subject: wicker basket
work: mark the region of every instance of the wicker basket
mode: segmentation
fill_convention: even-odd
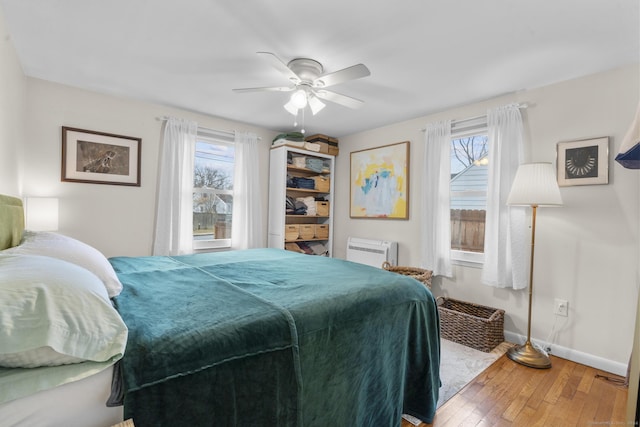
[[[490,352],[498,345],[504,341],[504,310],[479,305],[443,297],[438,297],[438,308],[441,326],[441,337],[484,352]]]
[[[388,262],[385,261],[382,266],[383,269],[400,274],[412,277],[426,285],[430,290],[431,286],[432,271],[419,268],[411,267],[393,266]]]

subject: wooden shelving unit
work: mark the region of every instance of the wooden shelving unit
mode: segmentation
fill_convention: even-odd
[[[330,257],[332,253],[333,213],[334,166],[335,160],[334,156],[305,150],[287,146],[280,146],[271,149],[270,160],[269,207],[268,232],[268,247],[285,248],[286,243],[296,243],[319,242],[324,244]],[[328,215],[292,215],[286,213],[286,200],[287,196],[295,198],[312,196],[316,198],[321,197],[329,203],[328,210]],[[285,234],[285,225],[328,225],[328,234],[326,238],[322,237],[300,238],[287,240]],[[321,191],[316,189],[294,188],[287,186],[287,176],[309,178],[321,175],[329,178],[329,187],[327,191]],[[320,159],[329,167],[321,172],[310,169],[298,167],[288,163],[288,159],[291,155],[308,157]]]

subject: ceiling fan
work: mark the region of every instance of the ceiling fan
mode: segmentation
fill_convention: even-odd
[[[287,111],[295,116],[308,105],[314,115],[324,108],[325,104],[320,100],[330,101],[349,108],[360,108],[364,102],[358,99],[324,89],[344,82],[365,77],[370,75],[369,69],[362,63],[323,75],[323,67],[321,63],[315,60],[307,58],[296,58],[286,64],[274,54],[269,52],[256,52],[268,61],[289,80],[290,84],[286,86],[245,88],[233,89],[234,92],[258,92],[262,91],[283,92],[294,92],[284,107]]]

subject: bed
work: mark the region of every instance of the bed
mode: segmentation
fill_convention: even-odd
[[[132,418],[137,426],[186,425],[317,426],[340,425],[377,426],[398,426],[403,412],[431,423],[435,412],[439,385],[439,318],[434,298],[425,286],[409,277],[342,260],[298,254],[276,249],[256,249],[171,257],[116,257],[108,260],[121,286],[111,284],[109,297],[127,329],[126,346],[121,355],[116,347],[106,360],[84,361],[68,365],[35,368],[46,372],[91,363],[106,366],[81,382],[113,371],[113,380],[104,392],[113,405],[119,401],[116,391],[121,390],[123,407],[105,408],[122,411],[117,417]],[[12,248],[0,252],[0,292],[2,288],[1,272],[5,264],[33,254],[15,253],[40,236],[13,236]],[[31,394],[0,403],[0,416],[35,394]],[[35,393],[51,393],[80,381],[72,381],[56,387],[48,387]],[[22,368],[3,368],[6,375]],[[5,377],[0,370],[0,390]]]

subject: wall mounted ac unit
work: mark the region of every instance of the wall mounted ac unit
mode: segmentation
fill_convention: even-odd
[[[346,260],[364,264],[380,268],[385,261],[395,266],[397,262],[398,246],[397,242],[367,239],[353,237],[349,237],[347,243]]]

